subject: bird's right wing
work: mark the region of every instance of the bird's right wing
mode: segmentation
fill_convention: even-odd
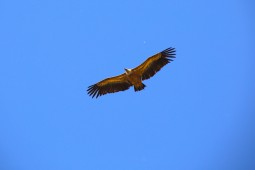
[[[118,76],[108,78],[101,81],[95,84],[88,87],[87,91],[89,95],[96,98],[102,95],[104,95],[108,93],[113,93],[126,90],[129,89],[130,85],[131,87],[132,85],[127,79],[125,73]]]

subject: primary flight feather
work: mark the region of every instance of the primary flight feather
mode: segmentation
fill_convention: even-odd
[[[132,86],[134,86],[134,90],[137,91],[143,90],[146,86],[141,82],[144,80],[148,79],[153,76],[163,67],[167,64],[171,62],[175,56],[175,48],[168,48],[150,57],[140,65],[137,67],[133,69],[125,69],[125,73],[122,74],[114,77],[107,78],[95,84],[88,87],[87,91],[89,95],[96,98],[100,96],[104,95],[108,93],[113,93],[126,90],[130,88]]]

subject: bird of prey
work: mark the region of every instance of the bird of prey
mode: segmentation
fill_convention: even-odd
[[[98,98],[100,96],[104,95],[108,93],[113,93],[126,90],[130,88],[132,86],[134,86],[134,91],[138,91],[143,90],[146,86],[141,82],[144,80],[148,79],[153,76],[164,66],[172,61],[175,56],[175,48],[170,47],[150,57],[140,65],[135,68],[131,69],[126,69],[125,67],[125,73],[122,74],[114,77],[107,78],[95,84],[88,87],[87,91],[90,96]]]

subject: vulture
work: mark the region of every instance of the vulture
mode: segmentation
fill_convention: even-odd
[[[170,47],[150,57],[146,60],[140,65],[135,68],[131,69],[128,69],[124,68],[125,72],[125,73],[122,74],[114,77],[107,78],[99,82],[88,87],[87,91],[88,95],[92,97],[92,98],[96,97],[97,98],[108,93],[113,93],[126,90],[130,88],[132,86],[134,86],[134,92],[138,91],[143,90],[146,86],[142,81],[150,78],[156,74],[159,70],[167,64],[173,61],[173,58],[175,58],[175,48]]]

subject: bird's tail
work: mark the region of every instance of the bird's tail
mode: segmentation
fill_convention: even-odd
[[[141,83],[140,85],[136,86],[134,86],[134,90],[137,91],[143,90],[146,86],[145,84]]]

